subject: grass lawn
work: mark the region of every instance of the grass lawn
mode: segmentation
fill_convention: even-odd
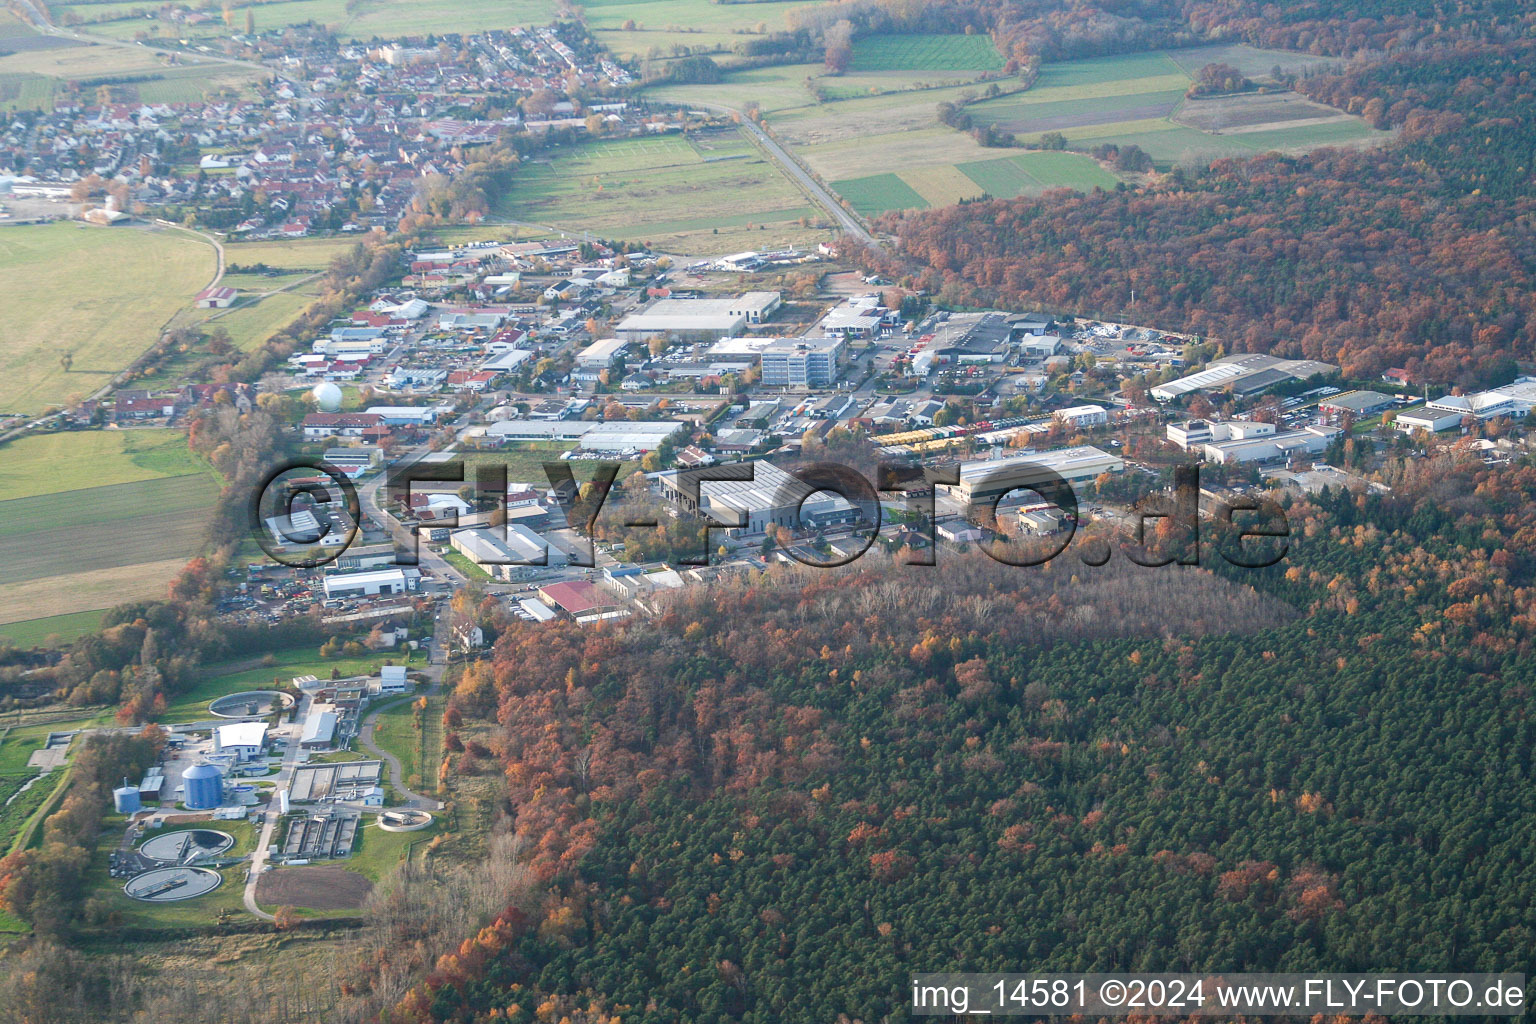
[[[376,883],[397,866],[405,857],[409,848],[418,841],[429,840],[440,831],[440,819],[435,817],[431,825],[419,831],[400,833],[388,832],[378,828],[375,818],[367,818],[359,829],[352,856],[348,859],[331,862],[362,874]]]
[[[418,733],[414,725],[413,699],[403,700],[380,713],[375,721],[373,739],[376,745],[398,758],[402,766],[402,776],[407,785],[411,785],[411,779],[419,775],[420,767]]]
[[[487,581],[493,579],[488,571],[460,552],[451,548],[445,547],[439,552],[446,561],[470,580],[475,581]]]
[[[247,267],[259,264],[288,271],[323,271],[328,269],[335,258],[362,243],[358,238],[305,238],[226,243],[226,258],[229,265]]]
[[[49,645],[50,638],[57,638],[58,642],[66,643],[99,629],[106,609],[100,609],[44,617],[0,624],[0,638],[22,648]]]
[[[1001,70],[1004,62],[990,38],[984,34],[912,35],[881,34],[860,38],[855,43],[849,70],[857,72],[896,70],[969,70],[982,71]]]
[[[83,431],[27,436],[0,448],[0,502],[69,491],[208,472],[207,464],[188,450],[185,434],[179,430],[149,429]]]
[[[304,285],[294,290],[270,295],[248,304],[243,303],[220,316],[211,317],[200,324],[200,329],[208,333],[221,327],[229,333],[232,343],[242,351],[250,351],[293,322],[317,299]],[[259,278],[253,278],[253,283],[245,287],[267,290],[282,285],[269,283],[263,288]],[[232,287],[239,287],[226,277],[225,283]]]
[[[0,278],[6,282],[7,321],[0,353],[0,412],[31,413],[99,388],[156,341],[163,326],[209,283],[215,270],[215,254],[207,243],[181,232],[142,230],[134,227],[102,228],[63,223],[9,227],[0,232]],[[59,361],[60,353],[72,353],[74,362],[67,373]]]
[[[206,679],[191,690],[172,699],[162,720],[170,722],[209,719],[207,704],[217,697],[247,690],[270,689],[275,683],[287,686],[295,676],[312,674],[322,679],[329,679],[333,670],[339,670],[341,677],[377,674],[379,668],[391,660],[396,664],[423,664],[421,652],[400,651],[375,654],[357,658],[323,659],[311,648],[273,652],[274,665],[230,670],[245,660],[208,665],[202,669]],[[408,654],[414,654],[414,661],[406,659]]]

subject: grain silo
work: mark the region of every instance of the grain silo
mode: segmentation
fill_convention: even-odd
[[[222,776],[218,768],[209,764],[200,764],[187,769],[182,776],[184,787],[184,803],[188,809],[203,810],[218,808],[222,801],[223,791]]]
[[[130,815],[138,812],[141,808],[141,804],[138,787],[129,785],[128,781],[125,777],[122,786],[113,790],[114,811],[119,814]]]

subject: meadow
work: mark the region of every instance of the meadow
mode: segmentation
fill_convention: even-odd
[[[525,163],[497,213],[512,220],[554,225],[565,231],[590,231],[600,236],[643,241],[671,251],[720,252],[748,247],[765,248],[793,243],[804,245],[828,235],[799,222],[819,217],[802,193],[754,150],[734,160],[709,159],[680,135],[636,140],[598,141],[555,153],[546,161]]]
[[[176,429],[149,429],[82,431],[32,435],[10,442],[0,452],[0,503],[20,498],[34,498],[53,493],[187,475],[206,471],[206,465],[188,450],[184,434]],[[0,537],[8,532],[5,519],[0,517]]]
[[[958,70],[991,71],[1001,70],[1004,62],[990,38],[984,34],[918,35],[887,35],[866,36],[855,41],[849,70],[857,72],[904,70]]]
[[[232,3],[230,24],[227,28],[218,9],[209,21],[194,25],[182,25],[142,16],[157,9],[156,4],[131,2],[104,4],[85,3],[49,5],[56,21],[70,14],[86,20],[117,15],[109,21],[95,21],[77,26],[82,31],[117,39],[152,38],[207,38],[244,30],[249,9],[258,31],[311,22],[331,28],[341,39],[366,39],[438,33],[451,24],[453,31],[464,32],[549,23],[555,16],[556,4],[551,0],[371,0],[361,4],[340,0],[270,0],[257,4]]]
[[[214,251],[205,241],[178,231],[145,230],[133,227],[103,228],[63,223],[0,228],[0,276],[7,284],[6,326],[0,341],[0,412],[30,414],[97,390],[157,341],[161,328],[212,280],[216,264]],[[71,352],[73,363],[66,371],[59,357]]]
[[[18,643],[36,643],[54,633],[75,636],[92,628],[102,610],[127,601],[163,597],[167,584],[201,547],[220,484],[210,469],[186,450],[184,437],[177,431],[147,429],[80,432],[25,438],[8,446],[0,470],[0,578],[5,597],[0,604],[0,623],[12,624],[0,633]]]
[[[203,666],[204,680],[188,691],[173,697],[163,717],[166,721],[199,720],[208,718],[207,704],[218,697],[247,690],[266,689],[278,685],[287,686],[295,676],[310,674],[329,679],[334,669],[343,677],[376,674],[385,663],[421,665],[423,657],[418,653],[412,661],[410,651],[387,651],[356,657],[322,659],[311,647],[272,652],[272,665],[252,665],[249,658]]]
[[[978,121],[1015,134],[1025,144],[1039,143],[1044,132],[1060,132],[1074,149],[1086,150],[1101,144],[1136,145],[1146,151],[1160,169],[1222,157],[1246,155],[1270,150],[1297,151],[1321,146],[1372,144],[1387,138],[1387,133],[1374,131],[1361,120],[1308,101],[1292,93],[1254,94],[1188,101],[1183,94],[1200,68],[1210,63],[1229,63],[1255,78],[1267,78],[1275,66],[1295,74],[1325,61],[1321,58],[1256,49],[1236,44],[1083,59],[1045,65],[1035,85],[1028,91],[972,104],[967,111]]]

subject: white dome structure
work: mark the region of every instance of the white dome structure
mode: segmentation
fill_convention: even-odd
[[[315,386],[309,394],[323,412],[338,412],[341,406],[343,395],[341,390],[334,382],[326,381]]]

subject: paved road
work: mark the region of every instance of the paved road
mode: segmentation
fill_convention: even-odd
[[[741,111],[722,104],[690,103],[690,107],[697,107],[738,117],[742,126],[759,144],[775,163],[839,224],[843,231],[855,237],[868,246],[883,250],[881,244],[858,217],[849,212],[830,191],[820,184],[793,155]]]

